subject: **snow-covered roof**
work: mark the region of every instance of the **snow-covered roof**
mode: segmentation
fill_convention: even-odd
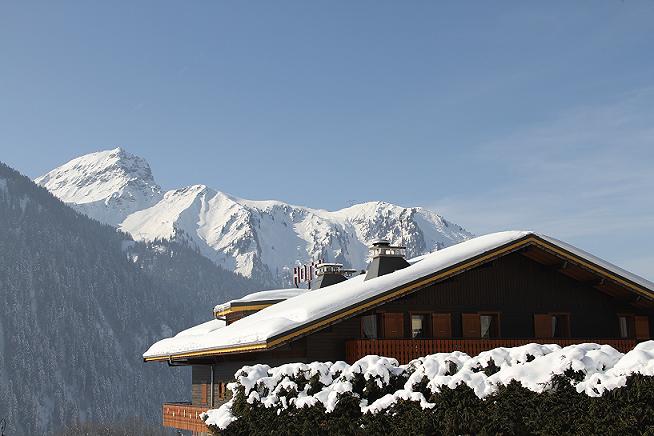
[[[182,331],[175,335],[175,338],[179,338],[196,336],[211,333],[226,326],[226,321],[218,319],[213,319],[203,323]]]
[[[451,246],[427,255],[419,261],[401,270],[365,281],[362,275],[326,288],[308,291],[268,307],[212,333],[180,338],[175,337],[162,340],[152,345],[143,356],[147,360],[162,360],[171,357],[183,358],[232,352],[250,351],[271,348],[309,332],[317,330],[342,318],[359,313],[406,294],[481,263],[531,244],[555,250],[619,281],[632,290],[650,299],[654,299],[654,283],[633,274],[557,239],[527,231],[507,231],[482,236]]]
[[[261,305],[269,305],[291,298],[295,297],[307,291],[306,289],[298,288],[287,288],[289,289],[266,290],[249,294],[241,298],[229,301],[215,306],[213,311],[217,315],[222,315],[231,311],[232,311],[238,307],[244,308]]]

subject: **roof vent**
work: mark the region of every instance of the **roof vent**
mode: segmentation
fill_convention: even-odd
[[[317,282],[315,288],[317,289],[322,288],[347,280],[348,277],[354,274],[357,270],[343,269],[343,264],[333,263],[321,263],[316,266],[316,270]]]
[[[375,240],[370,248],[372,259],[370,266],[366,275],[365,280],[381,276],[409,266],[409,263],[405,260],[406,247],[400,246],[391,246],[389,240]]]

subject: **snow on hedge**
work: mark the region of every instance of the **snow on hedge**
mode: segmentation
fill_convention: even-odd
[[[360,398],[361,412],[377,413],[390,407],[400,399],[418,402],[423,409],[435,407],[418,388],[426,382],[429,391],[438,392],[444,386],[453,388],[462,383],[472,388],[479,398],[484,398],[495,392],[500,385],[505,385],[514,380],[533,391],[541,392],[547,389],[552,376],[559,374],[575,375],[571,381],[579,392],[584,392],[590,396],[601,396],[603,392],[624,386],[628,375],[635,373],[654,377],[654,341],[647,341],[639,344],[625,355],[610,346],[591,343],[567,346],[530,344],[511,348],[500,347],[471,357],[463,352],[439,353],[416,359],[405,365],[399,365],[396,359],[373,355],[367,356],[350,365],[344,362],[291,363],[272,368],[267,365],[244,366],[235,375],[236,381],[227,385],[235,397],[241,388],[248,403],[285,409],[291,406],[300,408],[322,404],[328,413],[333,411],[342,393],[348,392]],[[207,411],[203,416],[207,424],[223,429],[236,419],[231,410],[233,399],[218,408]],[[369,404],[365,393],[376,387],[382,390],[399,381],[404,383],[400,388],[377,399]],[[366,388],[357,393],[353,387],[365,382]]]

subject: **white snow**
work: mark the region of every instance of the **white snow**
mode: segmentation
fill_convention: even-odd
[[[407,245],[410,255],[420,255],[471,238],[471,234],[459,226],[447,221],[433,211],[417,207],[407,208],[383,202],[368,202],[333,212],[288,204],[278,201],[255,201],[238,198],[202,185],[195,185],[162,193],[156,184],[146,161],[119,149],[83,155],[35,180],[64,201],[97,220],[113,225],[130,234],[135,240],[176,239],[187,242],[211,260],[229,270],[270,283],[290,282],[290,270],[295,264],[308,262],[321,258],[358,269],[365,269],[370,242],[380,238]]]
[[[158,238],[171,239],[180,232],[205,255],[217,263],[246,276],[253,276],[262,268],[276,278],[298,262],[303,263],[328,255],[325,261],[337,261],[357,269],[365,268],[370,242],[382,235],[400,243],[403,236],[430,235],[427,239],[416,240],[411,247],[420,254],[467,239],[472,236],[456,225],[444,226],[442,218],[430,211],[418,208],[408,209],[384,203],[372,203],[333,212],[290,205],[274,201],[259,202],[237,198],[202,185],[166,192],[162,201],[150,208],[133,213],[120,225],[120,229],[129,233],[136,239],[151,240]],[[425,216],[422,226],[403,229],[410,223],[402,217],[410,210],[414,210],[413,216]],[[398,230],[404,234],[392,234]]]
[[[78,157],[38,178],[34,181],[49,190],[52,194],[81,212],[104,223],[116,226],[130,214],[138,210],[152,206],[161,199],[161,190],[154,180],[148,163],[143,159],[127,152],[120,148],[97,152]]]
[[[261,291],[249,294],[241,298],[229,301],[225,303],[214,306],[214,312],[220,312],[228,309],[235,305],[246,303],[269,302],[276,302],[297,296],[307,291],[306,289],[300,288],[284,288],[286,289],[270,290]]]
[[[570,381],[578,392],[584,392],[590,396],[600,396],[602,392],[624,386],[628,374],[639,373],[650,376],[654,375],[654,340],[639,344],[627,354],[623,354],[609,346],[590,343],[568,346],[530,344],[512,348],[497,348],[472,357],[460,352],[434,354],[412,361],[406,365],[398,365],[396,360],[378,356],[366,356],[350,366],[344,362],[292,363],[273,368],[266,365],[245,366],[235,373],[236,381],[227,386],[235,394],[241,385],[249,403],[259,402],[266,407],[303,407],[323,403],[328,413],[334,411],[340,392],[351,392],[360,398],[360,408],[363,413],[380,413],[393,405],[400,399],[418,402],[423,409],[435,407],[422,393],[414,391],[416,384],[425,378],[430,391],[436,393],[446,386],[452,389],[461,384],[469,386],[479,398],[485,398],[495,392],[499,387],[515,380],[534,392],[542,392],[548,389],[553,374],[561,374],[570,369],[581,372],[583,379],[579,382]],[[366,380],[373,380],[381,387],[387,386],[392,376],[408,379],[402,388],[369,404],[363,392],[354,392],[352,382],[359,374]],[[223,429],[236,419],[231,413],[232,401],[202,415],[206,423]],[[319,377],[320,391],[308,394],[308,384],[301,390],[297,381],[310,379],[315,375]],[[490,365],[491,358],[498,371],[488,376],[483,370]]]
[[[534,233],[527,231],[508,231],[481,236],[435,252],[426,256],[420,261],[405,268],[386,275],[365,281],[362,275],[328,287],[304,292],[297,296],[273,305],[237,321],[216,332],[188,340],[177,338],[164,339],[154,344],[145,352],[144,357],[159,357],[194,351],[200,351],[242,345],[264,344],[269,339],[327,316],[338,311],[352,306],[402,285],[429,275]],[[645,279],[634,277],[647,284],[647,288],[654,291],[654,285]],[[607,267],[616,268],[607,262],[602,261]]]
[[[208,334],[213,332],[226,326],[226,321],[217,319],[213,319],[206,322],[182,331],[178,333],[175,337],[179,338],[183,337],[187,338],[189,337]]]

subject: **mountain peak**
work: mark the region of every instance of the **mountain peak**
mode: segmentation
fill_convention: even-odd
[[[90,153],[74,159],[35,179],[36,183],[44,187],[60,199],[91,217],[113,225],[119,224],[126,216],[135,211],[153,205],[161,198],[161,188],[156,184],[149,165],[145,159],[128,152],[120,147],[112,149]]]
[[[75,184],[81,186],[88,180],[100,178],[105,173],[109,173],[116,183],[125,183],[131,180],[139,179],[151,184],[155,184],[150,167],[146,160],[128,152],[121,147],[90,153],[76,158],[35,179],[36,183],[50,188],[45,184],[61,186],[70,184],[71,178],[75,178]],[[68,200],[60,197],[64,201]]]

